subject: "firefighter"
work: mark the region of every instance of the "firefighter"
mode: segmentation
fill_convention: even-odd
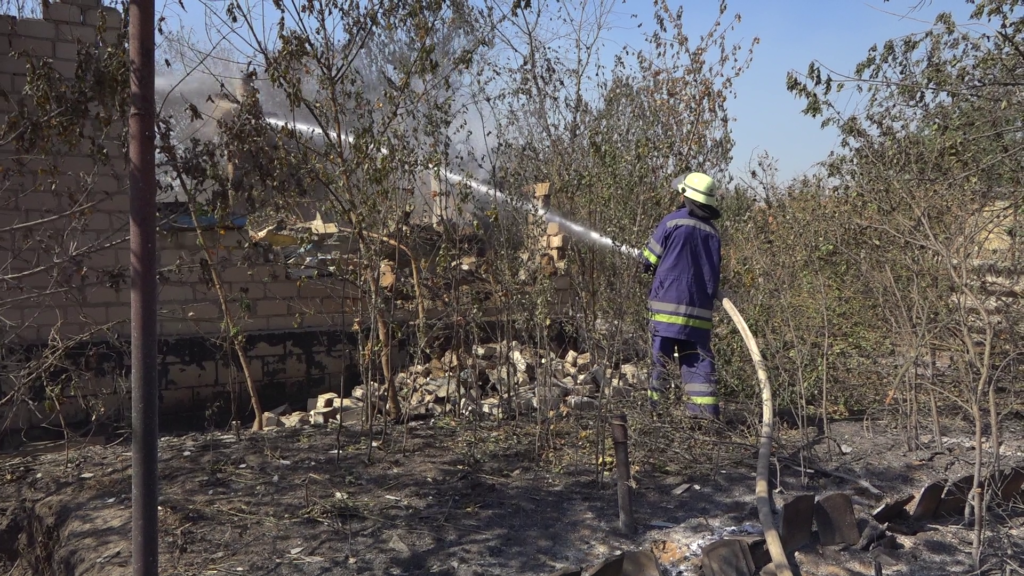
[[[716,182],[706,174],[693,172],[673,186],[681,195],[679,207],[660,221],[641,253],[641,259],[644,271],[654,275],[648,304],[654,366],[651,375],[649,394],[652,407],[657,407],[666,390],[666,371],[668,363],[678,364],[687,401],[687,412],[695,417],[715,419],[720,418],[715,361],[711,348],[712,312],[715,300],[719,298],[721,247],[719,233],[713,221],[721,217],[716,200]]]

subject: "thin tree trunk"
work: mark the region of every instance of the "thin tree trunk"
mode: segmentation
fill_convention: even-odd
[[[231,344],[238,356],[251,400],[251,404],[254,410],[255,418],[252,429],[256,431],[263,431],[263,410],[249,367],[248,359],[241,341],[243,337],[241,330],[235,335],[235,323],[217,270],[215,253],[211,254],[198,223],[197,214],[193,203],[190,199],[189,207],[193,220],[198,241],[208,261],[211,280],[218,298]]]
[[[929,347],[929,390],[932,418],[935,451],[940,453],[943,449],[943,445],[940,419],[934,390],[935,386],[935,377],[936,361],[934,348]]]
[[[984,516],[983,501],[982,467],[983,457],[982,444],[983,432],[982,425],[983,421],[979,402],[975,402],[972,412],[975,420],[975,448],[974,475],[971,495],[968,500],[973,500],[973,509],[974,525],[972,545],[972,554],[976,570],[981,570],[980,562],[982,546],[983,516]],[[970,520],[972,506],[966,506],[968,519]]]
[[[999,413],[997,405],[996,390],[994,383],[989,383],[988,390],[988,407],[990,419],[990,426],[991,430],[990,435],[992,459],[992,471],[997,472],[1000,470],[1000,454],[1001,446]]]
[[[822,357],[822,383],[821,388],[822,394],[821,403],[823,435],[827,438],[831,438],[831,433],[828,412],[828,361],[829,339],[828,308],[827,293],[825,289],[824,283],[819,274],[819,282],[821,283],[822,295],[822,308],[824,331],[825,329]],[[826,442],[826,448],[831,458],[831,442]]]
[[[982,479],[983,463],[983,422],[981,410],[983,394],[993,385],[990,381],[990,368],[993,332],[990,322],[986,328],[985,350],[982,359],[981,372],[972,404],[972,414],[975,420],[975,451],[974,474],[972,485],[972,492],[975,522],[973,534],[972,551],[976,570],[981,570],[981,556],[983,544],[984,517],[985,515],[984,500],[985,484]],[[967,340],[969,347],[971,342]],[[968,512],[971,506],[967,506]]]

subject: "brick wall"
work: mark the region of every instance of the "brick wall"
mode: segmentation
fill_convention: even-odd
[[[123,123],[86,121],[81,133],[107,150],[109,162],[96,162],[85,141],[72,149],[34,156],[17,150],[9,143],[0,147],[0,279],[0,344],[36,351],[48,341],[75,341],[67,346],[92,372],[64,389],[63,414],[70,419],[85,413],[85,408],[115,412],[126,410],[130,313],[128,218],[129,204],[126,160],[122,146]],[[232,390],[245,390],[237,362],[215,339],[223,333],[221,304],[203,271],[203,258],[216,267],[250,349],[252,374],[259,383],[265,407],[292,396],[336,388],[342,375],[353,372],[355,341],[350,329],[366,307],[356,286],[338,278],[290,278],[284,267],[252,245],[245,229],[203,231],[210,253],[204,255],[194,231],[163,231],[158,235],[159,283],[160,385],[163,412],[199,412]],[[74,77],[79,48],[84,44],[108,45],[115,41],[123,19],[116,8],[100,6],[98,0],[74,0],[50,3],[41,19],[18,19],[0,15],[0,87],[12,100],[0,99],[0,113],[5,119],[17,110],[16,103],[24,97],[29,61],[48,64],[65,79]],[[36,407],[0,408],[0,425],[27,426],[55,417],[42,406],[47,397],[39,392]],[[564,290],[555,305],[565,305],[564,235],[550,228],[543,245],[557,260],[558,287]],[[0,399],[16,385],[8,369],[7,379],[0,373]],[[414,318],[412,311],[399,312],[397,320]],[[444,310],[431,310],[427,316],[438,317]]]

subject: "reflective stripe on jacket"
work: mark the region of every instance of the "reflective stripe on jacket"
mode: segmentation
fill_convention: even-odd
[[[681,208],[662,219],[641,252],[641,257],[645,271],[653,273],[654,277],[648,302],[651,332],[656,335],[700,342],[709,342],[712,325],[712,311],[719,287],[721,263],[721,245],[718,231],[711,221],[691,215],[686,207]]]

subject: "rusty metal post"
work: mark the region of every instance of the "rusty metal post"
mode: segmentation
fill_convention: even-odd
[[[131,321],[132,445],[132,559],[134,576],[158,576],[158,457],[157,321],[155,127],[155,16],[154,0],[130,0],[128,7],[130,81],[129,158],[131,278]]]
[[[631,477],[628,450],[628,442],[627,419],[625,414],[620,414],[611,417],[611,431],[613,440],[618,483],[619,526],[621,531],[628,535],[633,535],[636,531],[635,521],[633,515]]]

